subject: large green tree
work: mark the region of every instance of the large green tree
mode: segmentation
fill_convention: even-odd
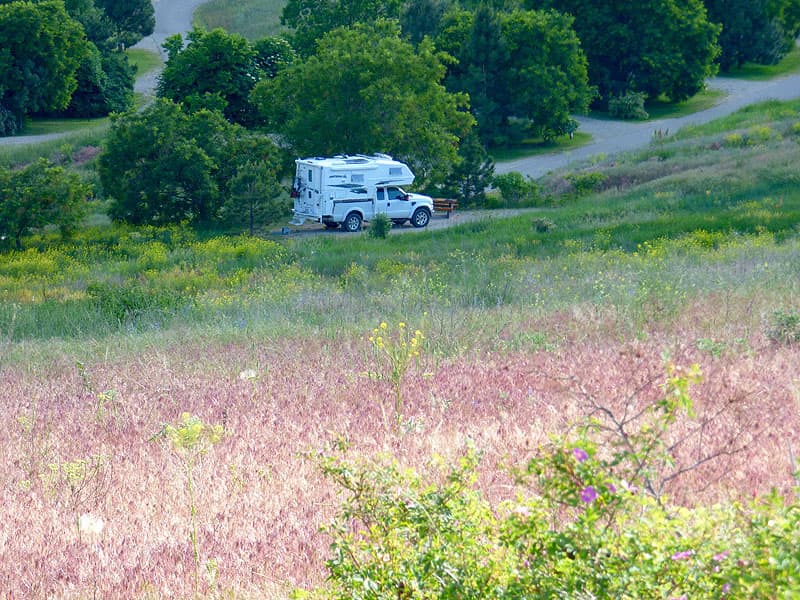
[[[468,92],[483,141],[490,143],[503,143],[521,128],[509,126],[514,118],[532,135],[547,138],[573,131],[577,124],[569,115],[586,111],[596,92],[588,83],[586,58],[572,26],[572,18],[554,11],[515,10],[510,12],[498,11],[484,4],[474,12],[449,13],[438,41],[458,58],[458,63],[451,67],[447,82],[449,89]]]
[[[129,47],[135,44],[144,37],[153,33],[155,26],[155,12],[151,0],[96,0],[97,5],[102,8],[113,24],[115,32],[115,42],[121,48]]]
[[[753,62],[763,64],[775,64],[789,52],[794,45],[800,23],[800,0],[704,0],[708,11],[709,19],[722,25],[719,41],[721,52],[719,59],[721,68],[726,71],[739,67],[746,62]]]
[[[131,112],[114,118],[103,153],[99,157],[98,170],[105,195],[111,199],[111,217],[117,220],[138,224],[165,224],[185,221],[200,224],[221,222],[220,209],[231,193],[231,182],[241,168],[249,162],[275,162],[276,147],[266,136],[248,132],[241,127],[227,122],[221,113],[205,110],[187,113],[177,104],[165,99],[159,99],[140,112]]]
[[[318,155],[344,153],[386,152],[410,163],[422,179],[442,177],[456,159],[458,141],[470,130],[473,120],[467,111],[466,95],[448,93],[442,84],[445,71],[441,56],[430,41],[424,41],[417,47],[402,39],[396,22],[382,20],[371,26],[363,25],[338,29],[320,39],[319,52],[306,60],[296,62],[273,79],[261,81],[254,90],[253,99],[272,130],[281,134],[296,155]]]
[[[230,121],[245,125],[254,125],[255,113],[249,100],[249,96],[256,82],[263,78],[273,77],[294,60],[294,52],[287,42],[279,38],[265,38],[252,43],[238,34],[229,34],[220,28],[209,32],[196,27],[187,36],[188,42],[185,46],[180,35],[170,36],[164,44],[168,57],[158,83],[158,95],[195,108],[205,106],[220,107]]]
[[[77,174],[66,171],[44,159],[40,160],[21,169],[15,170],[0,169],[0,235],[13,240],[17,248],[21,250],[23,236],[49,225],[59,226],[63,235],[70,233],[85,213],[86,201],[91,192],[90,186],[84,183]]]
[[[551,7],[574,16],[574,26],[588,59],[590,82],[598,87],[604,99],[630,91],[641,92],[652,98],[664,95],[673,101],[685,100],[703,89],[705,79],[715,73],[718,52],[717,37],[721,27],[708,21],[705,7],[701,0],[527,0],[528,5]]]
[[[89,47],[80,24],[69,17],[61,0],[49,0],[40,2],[15,2],[0,5],[0,113],[6,113],[7,119],[0,119],[0,135],[13,134],[20,126],[24,115],[35,112],[57,110],[65,108],[77,86],[77,70],[89,52]]]
[[[395,19],[400,18],[403,0],[288,0],[283,9],[280,22],[292,29],[291,39],[292,45],[301,56],[306,57],[316,52],[317,43],[327,33],[339,27],[350,27],[358,23],[373,23],[379,19]]]
[[[231,122],[246,123],[252,122],[252,111],[247,99],[257,79],[256,52],[247,39],[237,34],[229,34],[220,28],[209,32],[196,27],[187,35],[188,43],[184,46],[180,35],[171,36],[164,44],[168,57],[158,83],[158,95],[178,102],[208,94],[217,95],[225,101],[224,113]]]

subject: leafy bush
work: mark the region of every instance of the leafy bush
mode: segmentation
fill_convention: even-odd
[[[646,94],[634,91],[628,91],[620,95],[609,98],[608,107],[610,116],[621,119],[630,120],[644,120],[650,116],[645,109]]]
[[[796,343],[800,342],[800,312],[793,310],[778,309],[773,314],[767,332],[767,337],[772,341],[784,344]]]
[[[520,173],[515,171],[494,176],[493,183],[493,187],[499,190],[505,207],[517,207],[530,206],[534,204],[540,199],[539,186],[530,176],[525,177]]]
[[[389,234],[393,224],[390,218],[385,213],[379,213],[370,221],[370,225],[368,229],[368,233],[369,237],[377,239],[385,239]]]
[[[696,367],[686,370],[669,365],[662,397],[632,416],[599,411],[573,439],[555,439],[516,472],[517,495],[495,504],[476,489],[480,453],[470,446],[454,466],[436,458],[427,473],[417,473],[385,458],[357,461],[346,458],[347,444],[339,441],[334,455],[315,456],[324,474],[346,492],[345,503],[325,531],[333,538],[328,566],[330,585],[312,592],[296,591],[295,598],[367,599],[398,598],[484,599],[489,598],[639,598],[786,597],[800,590],[800,556],[795,550],[800,540],[800,506],[773,495],[749,506],[734,504],[690,509],[669,505],[663,494],[663,477],[681,473],[685,465],[675,464],[673,436],[667,432],[677,419],[693,415],[688,389],[700,376]]]
[[[584,173],[570,173],[566,175],[566,179],[571,185],[576,196],[584,196],[599,189],[607,180],[608,176],[599,172],[586,172]]]

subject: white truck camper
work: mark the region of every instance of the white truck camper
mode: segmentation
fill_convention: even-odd
[[[433,210],[433,200],[427,196],[405,192],[400,186],[413,184],[414,175],[407,165],[384,154],[340,156],[327,158],[319,157],[296,160],[296,175],[291,192],[294,202],[292,225],[301,225],[307,220],[316,221],[332,229],[341,225],[345,231],[354,232],[361,228],[362,222],[371,220],[376,214],[385,213],[395,224],[402,224],[409,220],[417,228],[428,226]]]

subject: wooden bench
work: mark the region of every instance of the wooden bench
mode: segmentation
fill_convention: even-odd
[[[457,200],[452,199],[434,198],[433,201],[433,205],[434,211],[439,212],[446,212],[446,218],[450,218],[451,213],[457,208],[458,204]]]

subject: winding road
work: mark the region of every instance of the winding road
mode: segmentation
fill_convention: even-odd
[[[709,88],[722,90],[726,95],[713,107],[687,116],[643,122],[624,122],[592,119],[587,117],[578,117],[580,130],[592,135],[592,141],[578,148],[566,151],[497,163],[495,172],[502,173],[516,171],[534,178],[540,177],[551,171],[599,154],[611,155],[637,149],[647,145],[656,131],[673,132],[687,125],[703,123],[729,114],[747,105],[769,99],[787,100],[800,97],[800,73],[766,81],[749,81],[717,77],[708,81]],[[162,54],[161,45],[167,37],[176,33],[184,34],[192,29],[194,10],[208,0],[154,0],[156,23],[154,33],[140,41],[136,46]],[[135,85],[135,92],[153,96],[159,71],[154,70],[138,79]],[[0,138],[0,145],[28,144],[56,138],[63,134],[40,135]]]

